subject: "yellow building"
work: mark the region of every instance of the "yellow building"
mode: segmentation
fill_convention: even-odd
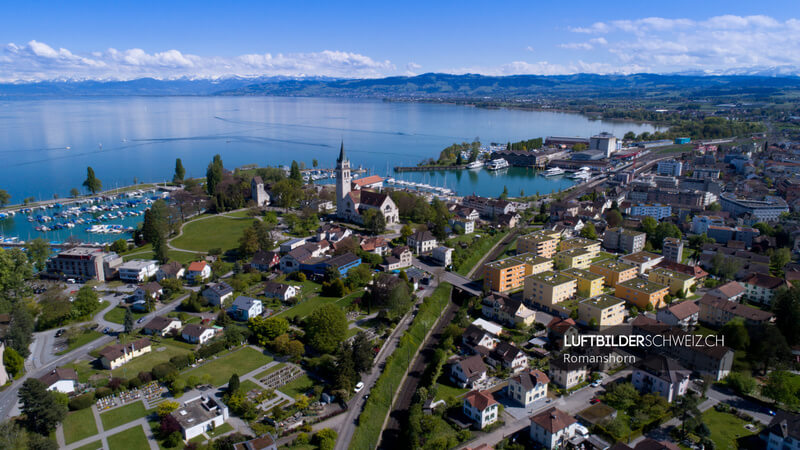
[[[577,288],[577,282],[574,278],[558,273],[551,271],[541,273],[532,275],[525,277],[524,285],[523,298],[527,301],[541,305],[549,308],[563,301],[571,298],[575,295]]]
[[[523,253],[530,253],[536,256],[547,258],[552,258],[556,252],[560,236],[558,232],[547,230],[541,230],[518,238],[517,245],[517,251]]]
[[[666,305],[664,299],[668,293],[668,289],[666,286],[637,278],[616,284],[615,296],[635,305],[641,310],[646,310],[648,305],[652,305],[653,309],[658,309]]]
[[[649,281],[668,286],[670,295],[675,295],[679,292],[682,292],[688,295],[691,287],[695,282],[695,278],[691,275],[662,268],[655,268],[649,271],[648,277]]]
[[[555,256],[556,267],[563,269],[572,268],[587,269],[591,263],[593,257],[590,251],[580,248],[574,248],[572,249],[558,252]]]
[[[639,269],[635,266],[619,262],[612,259],[608,259],[592,263],[589,268],[590,272],[601,275],[605,278],[605,284],[610,287],[615,287],[620,283],[636,277]]]
[[[525,253],[485,264],[484,285],[490,290],[501,292],[507,292],[522,287],[524,283],[524,278],[529,275],[542,272],[553,269],[553,261],[546,258],[535,256],[529,253]]]
[[[581,237],[575,237],[573,238],[567,239],[560,242],[558,247],[559,251],[564,251],[578,248],[590,251],[592,259],[598,255],[601,249],[601,242],[599,241]]]
[[[593,273],[589,271],[575,268],[564,270],[560,272],[577,280],[577,295],[584,297],[594,297],[602,294],[603,290],[604,276]]]
[[[602,295],[596,298],[585,299],[578,304],[578,309],[579,321],[588,324],[594,324],[601,330],[608,327],[623,324],[625,316],[625,301],[619,298],[609,295]]]

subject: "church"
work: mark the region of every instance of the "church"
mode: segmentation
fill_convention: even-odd
[[[350,163],[345,154],[342,142],[335,171],[336,177],[336,214],[339,219],[363,224],[362,214],[369,209],[376,209],[382,213],[387,225],[399,222],[399,211],[392,199],[386,194],[366,189],[353,190]]]

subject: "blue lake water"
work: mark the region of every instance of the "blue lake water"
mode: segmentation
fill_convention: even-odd
[[[593,121],[579,114],[479,108],[450,105],[319,98],[245,97],[88,97],[74,99],[0,100],[0,187],[10,192],[14,204],[27,197],[46,199],[67,196],[71,188],[80,188],[88,166],[92,166],[106,189],[138,181],[157,182],[171,179],[176,158],[181,158],[189,176],[202,176],[213,155],[219,153],[228,169],[247,164],[283,165],[297,159],[310,167],[314,158],[324,167],[333,167],[342,139],[352,164],[384,176],[395,165],[414,165],[424,158],[437,157],[441,149],[453,143],[478,139],[485,143],[514,141],[550,135],[586,137],[606,130],[620,136],[626,132],[654,131],[653,126],[628,122]],[[399,178],[453,188],[460,194],[498,196],[506,185],[512,195],[550,192],[572,185],[569,179],[545,179],[526,169],[512,168],[498,175],[485,171],[456,171],[401,174]],[[23,226],[13,233],[28,238]]]

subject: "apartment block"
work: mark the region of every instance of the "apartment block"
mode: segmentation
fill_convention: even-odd
[[[523,295],[525,300],[541,305],[548,308],[563,301],[571,298],[576,294],[577,288],[577,281],[572,277],[551,271],[531,275],[525,278]]]
[[[689,295],[689,290],[696,280],[693,276],[679,272],[657,267],[651,270],[648,275],[648,280],[658,284],[668,286],[670,296],[671,295],[675,295],[679,292],[683,292],[685,294]]]
[[[601,248],[601,242],[597,240],[594,240],[581,237],[575,237],[573,238],[567,239],[560,242],[558,247],[559,251],[564,251],[578,248],[587,250],[592,253],[592,258],[596,257],[599,253]]]
[[[617,250],[626,253],[634,253],[643,250],[646,239],[646,233],[617,227],[618,228],[610,228],[606,230],[604,235],[603,246],[611,250]]]
[[[630,254],[620,257],[620,261],[629,264],[637,266],[640,274],[644,274],[653,268],[658,264],[664,260],[664,256],[644,251],[640,251],[635,253]]]
[[[501,292],[507,292],[519,288],[523,286],[525,277],[532,274],[544,272],[553,268],[553,261],[544,257],[536,256],[530,253],[525,253],[485,264],[484,284],[490,290]]]
[[[683,254],[684,245],[682,240],[678,238],[668,237],[664,239],[662,246],[662,254],[665,260],[670,262],[681,263]]]
[[[559,233],[548,230],[542,230],[523,236],[519,237],[517,243],[517,252],[530,253],[536,256],[547,258],[552,258],[556,252],[559,241]]]
[[[615,287],[620,283],[635,278],[638,272],[638,268],[635,266],[617,261],[612,259],[608,259],[592,263],[589,268],[590,272],[603,276],[605,280],[605,285],[611,287]]]
[[[601,330],[608,327],[623,324],[625,316],[625,301],[610,295],[602,295],[596,298],[585,299],[578,304],[579,321],[586,324],[594,322]]]
[[[577,294],[582,297],[594,297],[602,294],[605,277],[583,269],[571,268],[560,272],[563,274],[575,278],[577,281]]]
[[[668,293],[668,287],[663,285],[636,278],[617,284],[615,291],[615,296],[635,305],[641,310],[645,310],[649,304],[654,309],[662,308],[665,304],[664,299]]]
[[[564,251],[560,251],[554,256],[556,267],[563,269],[571,268],[584,269],[588,269],[593,257],[591,252],[582,248],[574,248]]]

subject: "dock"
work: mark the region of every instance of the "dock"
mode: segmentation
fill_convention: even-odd
[[[463,164],[464,165],[442,166],[435,165],[431,166],[398,166],[394,167],[394,172],[408,172],[431,171],[458,170],[462,170],[467,168],[467,165]]]

